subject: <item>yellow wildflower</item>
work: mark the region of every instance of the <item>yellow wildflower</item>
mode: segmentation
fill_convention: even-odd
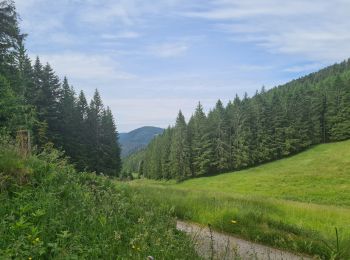
[[[28,260],[32,260],[32,257],[29,257]]]
[[[231,220],[232,225],[233,224],[237,224],[237,221],[235,220]]]

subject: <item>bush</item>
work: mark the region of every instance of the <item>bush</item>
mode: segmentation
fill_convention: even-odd
[[[1,185],[0,204],[0,259],[125,259],[144,259],[150,254],[156,259],[198,259],[190,242],[185,235],[175,230],[175,222],[170,215],[170,209],[165,206],[158,206],[138,193],[133,192],[125,185],[116,185],[107,178],[88,173],[77,173],[65,160],[61,159],[62,155],[54,150],[44,152],[24,160],[11,148],[1,149],[0,156]],[[11,182],[5,178],[12,178]]]

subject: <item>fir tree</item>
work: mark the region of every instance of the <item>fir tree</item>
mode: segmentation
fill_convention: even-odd
[[[187,141],[188,139],[185,119],[181,111],[179,111],[174,130],[173,136],[170,153],[171,167],[172,176],[179,180],[184,178],[190,174],[189,157],[189,149]]]

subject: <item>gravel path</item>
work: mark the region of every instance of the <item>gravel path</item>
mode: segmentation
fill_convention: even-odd
[[[276,260],[301,260],[299,259],[311,260],[312,258],[297,255],[284,251],[237,238],[233,236],[213,231],[211,233],[208,227],[202,227],[198,225],[181,221],[177,221],[177,229],[189,234],[194,240],[198,254],[206,259],[217,259],[219,260],[240,259]]]

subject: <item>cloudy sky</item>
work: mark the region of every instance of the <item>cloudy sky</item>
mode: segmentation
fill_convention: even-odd
[[[98,88],[106,105],[110,106],[114,114],[120,132],[128,131],[141,126],[150,125],[164,127],[173,123],[180,108],[188,118],[200,100],[207,111],[214,106],[217,98],[225,102],[234,98],[236,93],[241,96],[246,92],[251,95],[263,85],[269,88],[296,78],[323,67],[350,57],[350,21],[349,16],[350,4],[348,0],[208,0],[15,0],[21,20],[21,29],[29,34],[26,46],[31,57],[39,55],[42,61],[50,63],[61,78],[66,75],[76,91],[83,90],[89,98],[93,95],[94,89]]]

